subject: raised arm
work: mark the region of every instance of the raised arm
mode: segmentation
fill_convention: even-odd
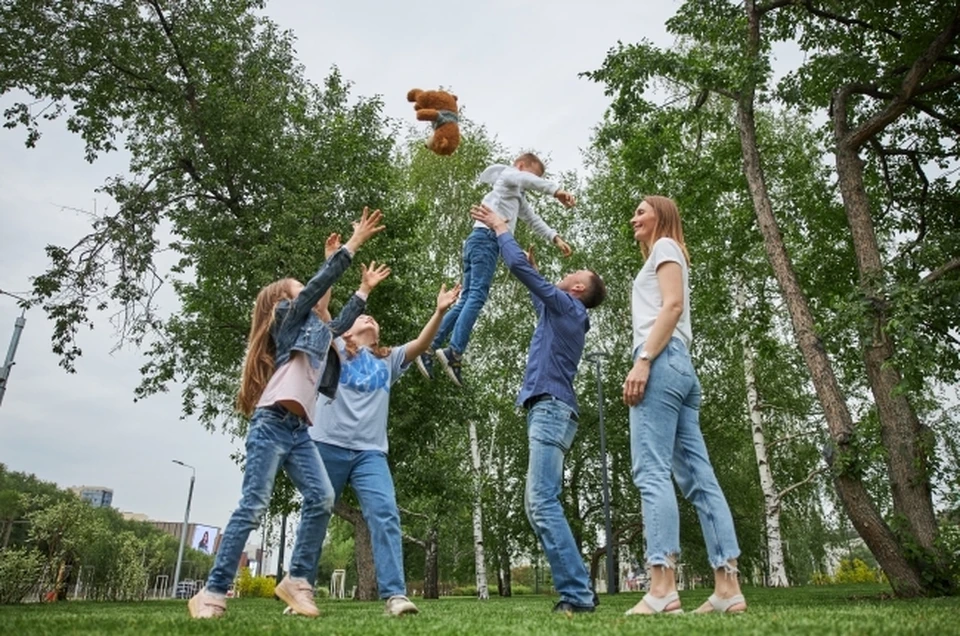
[[[358,317],[362,314],[365,308],[367,298],[376,286],[390,275],[391,269],[384,264],[377,265],[373,260],[369,266],[361,264],[361,283],[359,289],[351,297],[341,310],[336,319],[330,322],[329,326],[334,336],[339,336],[349,330]]]
[[[340,277],[350,264],[353,256],[362,245],[373,236],[383,230],[386,226],[380,225],[382,214],[378,209],[371,213],[368,208],[364,208],[360,220],[354,223],[354,232],[347,244],[334,253],[304,287],[294,301],[286,319],[297,321],[305,319],[308,314]]]
[[[458,282],[452,289],[448,290],[442,285],[437,298],[436,309],[415,340],[410,341],[405,348],[404,364],[409,363],[428,350],[439,328],[444,314],[456,302],[461,290],[461,286]]]
[[[331,322],[331,315],[329,311],[329,303],[332,293],[332,285],[321,298],[316,307],[319,317],[325,322]],[[325,259],[327,260],[341,247],[341,239],[339,233],[331,233],[325,241]]]
[[[541,274],[531,265],[523,251],[509,231],[505,220],[485,205],[471,207],[471,217],[485,224],[496,233],[503,261],[517,279],[527,287],[533,297],[544,303],[547,308],[557,312],[562,312],[570,310],[574,301],[569,295],[561,291],[553,284],[545,280]]]

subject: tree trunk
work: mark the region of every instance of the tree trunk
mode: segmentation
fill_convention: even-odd
[[[336,503],[334,512],[354,527],[354,535],[355,561],[357,569],[357,600],[377,600],[379,596],[373,559],[372,546],[369,530],[360,510],[347,505],[341,500]]]
[[[780,515],[781,503],[779,494],[776,488],[768,458],[755,371],[755,350],[747,330],[743,328],[741,337],[744,359],[744,371],[748,412],[751,422],[753,443],[764,501],[764,513],[767,541],[768,567],[768,577],[767,584],[772,587],[790,587],[786,573],[780,527]],[[735,293],[735,301],[739,315],[743,315],[746,304],[744,287],[740,284]]]
[[[916,543],[931,555],[937,555],[936,541],[938,529],[929,481],[930,468],[928,454],[934,447],[906,394],[896,390],[902,379],[893,363],[894,345],[887,334],[888,320],[886,310],[889,300],[883,289],[883,275],[881,258],[863,180],[863,161],[846,134],[846,101],[841,98],[835,106],[834,122],[837,145],[835,156],[841,194],[851,231],[860,279],[861,290],[866,300],[871,324],[871,333],[862,334],[862,348],[867,377],[877,408],[895,514],[905,522]],[[940,571],[939,576],[949,583],[949,574]]]
[[[499,563],[498,572],[498,593],[501,598],[512,596],[512,590],[511,561],[505,537],[501,537],[498,546],[498,559]]]
[[[487,581],[483,540],[481,496],[482,492],[482,477],[479,444],[474,421],[469,421],[469,432],[471,447],[471,453],[474,477],[474,491],[473,524],[475,563],[477,594],[479,598],[484,600],[489,599],[489,593]]]
[[[427,539],[424,546],[425,554],[423,599],[439,599],[439,577],[438,554],[438,530],[436,525],[431,525],[428,532]]]
[[[6,549],[8,546],[10,538],[14,524],[14,519],[9,520],[5,521],[5,526],[3,532],[3,537],[2,546],[0,546],[0,549]]]
[[[901,596],[917,596],[923,593],[924,585],[920,575],[907,560],[896,538],[874,505],[863,483],[843,465],[854,453],[851,444],[853,433],[852,419],[828,357],[819,338],[808,302],[799,284],[775,217],[766,187],[758,148],[754,110],[755,82],[749,79],[738,96],[737,114],[744,170],[767,255],[787,305],[798,344],[810,373],[819,400],[823,408],[836,452],[828,451],[828,463],[835,467],[834,483],[843,505],[854,526],[886,573],[895,592]],[[748,57],[756,61],[760,48],[760,14],[753,0],[746,0],[745,7],[748,20]]]
[[[276,580],[278,583],[282,580],[284,573],[283,565],[285,552],[286,528],[288,515],[285,511],[281,517],[281,525],[278,550],[278,561],[276,575]]]

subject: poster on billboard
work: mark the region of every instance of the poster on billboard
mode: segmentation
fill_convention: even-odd
[[[219,532],[219,528],[210,526],[196,525],[194,531],[191,541],[192,548],[207,554],[212,554],[216,544],[216,539]]]

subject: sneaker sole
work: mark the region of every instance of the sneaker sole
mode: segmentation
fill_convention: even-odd
[[[444,371],[454,384],[462,388],[462,383],[457,378],[450,366],[449,362],[442,349],[438,349],[435,353],[440,361]]]
[[[313,608],[299,604],[293,597],[279,587],[277,587],[275,593],[281,600],[287,604],[290,609],[296,614],[309,617],[317,617],[321,614],[318,609],[314,607]]]
[[[432,380],[432,377],[429,371],[427,370],[425,365],[424,365],[420,356],[417,356],[416,360],[415,360],[417,368],[424,377]]]

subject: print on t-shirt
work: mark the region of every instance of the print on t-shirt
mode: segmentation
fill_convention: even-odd
[[[382,388],[389,393],[389,381],[390,377],[389,370],[384,362],[374,356],[367,350],[361,349],[355,357],[346,361],[341,370],[340,383],[350,389],[360,392],[369,393]]]

